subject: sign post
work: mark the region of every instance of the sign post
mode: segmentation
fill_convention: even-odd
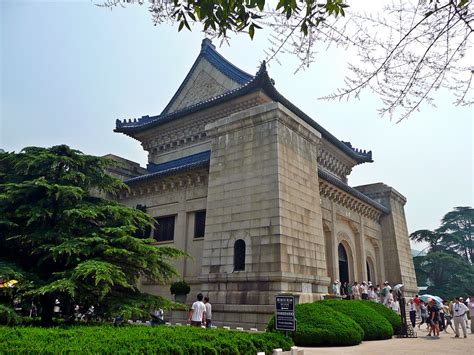
[[[295,297],[287,295],[277,295],[275,301],[276,308],[275,311],[275,328],[278,330],[284,330],[286,335],[288,335],[288,331],[296,331],[295,306]]]

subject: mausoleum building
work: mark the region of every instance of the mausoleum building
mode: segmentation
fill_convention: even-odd
[[[157,245],[174,246],[188,252],[192,256],[177,263],[178,270],[192,287],[192,299],[198,291],[209,296],[213,305],[213,323],[262,327],[274,311],[274,296],[283,292],[299,295],[299,302],[311,302],[328,293],[332,281],[371,281],[375,284],[389,280],[392,284],[403,283],[407,292],[416,292],[416,281],[404,210],[406,198],[393,188],[382,183],[353,187],[348,185],[347,178],[354,166],[372,162],[372,153],[355,148],[349,143],[338,139],[278,92],[263,63],[255,76],[244,72],[223,58],[208,39],[204,39],[198,56],[183,82],[161,114],[116,122],[115,130],[139,141],[148,153],[149,166],[145,169],[130,161],[122,160],[123,165],[113,173],[123,178],[131,189],[118,197],[127,206],[145,206],[148,213],[157,219],[158,224],[153,233]],[[143,280],[140,286],[143,291],[171,298],[169,287],[157,285],[151,280]]]

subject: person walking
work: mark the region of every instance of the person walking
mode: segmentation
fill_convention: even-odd
[[[454,305],[453,303],[453,314],[455,337],[459,339],[459,328],[460,324],[463,331],[464,338],[467,338],[467,334],[466,325],[464,318],[466,314],[466,313],[469,309],[468,308],[464,303],[460,302],[460,297],[456,297]]]
[[[204,302],[206,310],[206,320],[205,325],[206,323],[206,328],[211,328],[212,322],[212,306],[209,301],[209,297],[204,297]]]
[[[433,336],[439,337],[439,323],[440,319],[439,314],[439,309],[437,305],[435,300],[432,300],[429,304],[428,311],[429,309],[429,313],[430,328],[428,336],[431,336],[431,333],[433,333]]]
[[[381,302],[382,304],[386,304],[387,302],[387,297],[389,297],[390,289],[391,291],[391,286],[390,286],[388,281],[385,281],[384,284],[384,286],[381,293],[382,297]],[[392,297],[393,299],[393,296]]]
[[[363,281],[360,286],[360,288],[361,296],[362,300],[368,300],[368,287],[366,281]]]
[[[450,326],[454,333],[454,330],[452,322],[452,314],[450,310],[450,308],[447,302],[445,301],[444,300],[443,305],[444,315],[446,323],[445,326],[445,330],[444,328],[445,333],[448,333],[447,329],[449,325]]]
[[[413,300],[414,303],[416,308],[416,314],[420,317],[421,317],[420,310],[420,306],[421,300],[418,295],[419,294],[416,294]]]
[[[419,330],[422,324],[426,324],[429,325],[427,319],[427,308],[424,302],[422,300],[420,303],[420,313],[421,321],[419,325],[418,326]]]
[[[347,295],[347,299],[349,300],[353,299],[352,295],[353,291],[353,285],[349,282],[347,285],[347,291],[348,289]]]
[[[394,302],[393,291],[391,288],[388,292],[387,296],[385,298],[384,305],[389,308],[391,308],[392,303]]]
[[[395,301],[392,301],[390,306],[393,311],[399,315],[400,315],[400,308],[399,301],[397,300],[393,300]]]
[[[348,298],[348,286],[347,282],[344,282],[341,287],[341,294],[344,298]]]
[[[202,302],[203,298],[202,292],[197,295],[197,301],[194,302],[189,313],[189,319],[191,326],[194,326],[199,327],[203,324],[205,324],[206,318],[206,307],[204,303]]]
[[[353,286],[352,287],[352,297],[355,301],[356,300],[360,299],[360,288],[359,290],[358,282],[354,282]]]
[[[374,286],[369,286],[368,296],[370,301],[375,302],[377,302],[377,294],[376,294]]]
[[[471,334],[474,334],[474,296],[471,296],[468,304],[469,306],[470,319],[471,323],[470,326]]]
[[[416,305],[413,298],[409,302],[409,312],[411,323],[413,328],[415,328],[416,322],[416,318],[417,314]]]

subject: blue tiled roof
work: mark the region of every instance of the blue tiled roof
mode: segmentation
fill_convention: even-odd
[[[205,38],[202,42],[201,47],[201,51],[187,75],[182,83],[170,101],[164,109],[161,114],[162,115],[167,113],[190,79],[193,72],[197,66],[201,59],[205,59],[209,62],[223,74],[242,86],[252,80],[253,76],[241,70],[228,61],[216,51],[215,47],[209,39]]]
[[[125,183],[131,184],[152,178],[157,177],[168,175],[180,172],[198,168],[208,166],[210,161],[210,151],[206,151],[199,153],[174,160],[167,162],[159,164],[149,163],[147,166],[148,174],[143,175],[126,180],[125,179]]]
[[[152,173],[160,172],[172,169],[181,167],[181,166],[202,161],[209,161],[210,157],[210,151],[206,151],[199,153],[188,156],[174,160],[163,163],[158,164],[150,163],[147,166],[147,170]]]
[[[167,113],[164,110],[162,114],[155,116],[143,116],[139,119],[121,121],[116,119],[116,125],[115,132],[121,132],[131,136],[135,133],[140,132],[165,123],[214,106],[231,100],[253,92],[261,90],[270,97],[273,101],[282,103],[286,107],[322,134],[323,137],[347,154],[359,163],[372,162],[372,152],[354,148],[349,142],[344,142],[338,139],[278,92],[275,87],[267,72],[265,62],[263,62],[257,74],[253,77],[239,70],[250,78],[250,80],[237,88],[176,111]],[[214,48],[208,49],[221,57],[224,62],[229,63],[215,51]],[[213,46],[205,43],[206,39],[203,43],[203,47],[208,47]]]

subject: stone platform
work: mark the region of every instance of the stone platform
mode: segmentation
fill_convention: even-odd
[[[361,354],[365,355],[369,354],[373,355],[406,354],[427,354],[431,355],[436,354],[462,354],[466,355],[472,353],[474,348],[474,334],[469,333],[466,339],[462,337],[462,332],[460,338],[454,338],[454,333],[450,330],[449,334],[441,333],[439,338],[432,337],[428,337],[426,329],[423,328],[419,330],[417,328],[418,338],[409,338],[401,339],[395,338],[388,340],[364,342],[358,346],[346,347],[322,348],[304,348],[304,355],[323,354]]]

